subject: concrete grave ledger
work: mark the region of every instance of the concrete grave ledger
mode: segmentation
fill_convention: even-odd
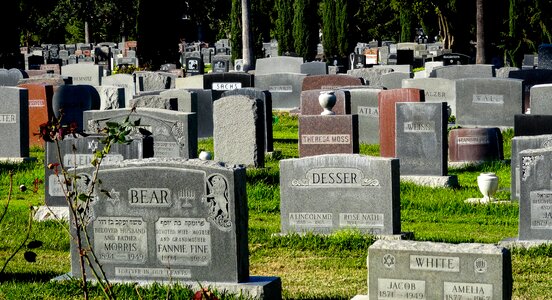
[[[108,190],[110,194],[96,193],[89,212],[93,217],[88,227],[92,245],[109,280],[126,282],[143,281],[173,282],[198,281],[227,282],[243,282],[249,280],[249,266],[247,236],[248,221],[245,168],[234,166],[227,166],[211,161],[172,159],[147,159],[143,160],[127,160],[116,165],[104,165],[97,174],[100,181],[95,190]],[[85,180],[90,180],[94,174],[94,167],[77,169],[82,181],[77,181],[77,187],[83,189],[88,187]],[[72,274],[81,274],[77,249],[73,242],[71,246]]]
[[[493,299],[511,299],[512,285],[511,254],[506,248],[488,244],[453,244],[411,241],[392,241],[378,240],[368,249],[368,282],[370,299]]]
[[[356,154],[328,154],[297,159],[285,159],[280,162],[281,231],[285,234],[299,232],[329,233],[345,229],[354,229],[366,233],[381,235],[388,235],[399,234],[401,229],[400,224],[399,159],[363,156]]]

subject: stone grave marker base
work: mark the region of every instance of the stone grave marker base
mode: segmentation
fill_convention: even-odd
[[[35,221],[58,220],[62,220],[69,221],[69,208],[60,206],[40,206],[34,207],[35,211],[34,218]]]
[[[391,234],[387,235],[383,234],[379,234],[373,235],[376,240],[414,240],[414,232],[402,232],[399,234]],[[296,235],[303,236],[309,233],[310,232],[295,232],[291,233],[273,233],[272,236],[275,237],[281,237],[289,235]],[[320,235],[324,235],[324,236],[333,234],[335,233],[311,233],[313,234]]]
[[[258,276],[250,276],[249,281],[237,283],[229,282],[210,282],[204,281],[200,282],[196,281],[178,281],[179,284],[183,286],[188,286],[191,290],[196,291],[200,290],[202,288],[239,295],[247,298],[265,300],[273,300],[282,299],[282,283],[280,277]],[[51,281],[61,281],[70,280],[73,278],[71,272],[53,278]],[[145,286],[154,283],[151,281],[135,281],[138,285]],[[159,283],[169,284],[173,283],[169,279],[166,281],[155,281]],[[124,283],[124,281],[110,280],[110,283]]]
[[[19,163],[28,162],[32,162],[38,160],[34,157],[0,157],[0,163],[19,164]]]
[[[415,184],[424,186],[435,187],[453,188],[459,186],[458,179],[456,175],[442,176],[429,176],[407,175],[403,175],[399,177],[401,181],[410,182]]]

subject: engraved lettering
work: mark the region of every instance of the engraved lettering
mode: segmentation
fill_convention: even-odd
[[[242,83],[240,82],[214,82],[212,85],[212,89],[218,91],[222,91],[238,89],[242,88]]]
[[[290,85],[283,85],[279,86],[269,86],[269,92],[274,93],[289,93],[293,92],[293,87]]]
[[[471,137],[457,137],[457,144],[460,145],[471,145],[486,144],[490,144],[490,141],[488,136],[473,136]]]
[[[323,135],[302,135],[301,138],[302,144],[349,144],[351,143],[351,139],[350,135],[345,134],[341,135],[337,134],[333,135],[330,134],[326,135],[321,134]]]
[[[500,104],[500,105],[504,104],[504,97],[503,95],[483,94],[474,94],[473,97],[473,103],[488,104]]]
[[[417,270],[427,270],[449,272],[459,272],[459,257],[432,256],[410,255],[410,269]]]
[[[170,198],[171,200],[171,192],[169,189],[159,188],[142,188],[144,189],[136,188],[132,188],[128,190],[128,200],[130,205],[138,206],[142,206],[167,207],[171,206]]]
[[[493,284],[473,283],[449,282],[444,282],[443,287],[443,292],[445,299],[457,299],[480,300],[489,300],[493,298]]]
[[[45,105],[45,104],[44,100],[40,99],[32,99],[34,100],[29,99],[28,104],[29,107],[44,107]]]
[[[425,97],[428,98],[446,98],[446,93],[441,91],[425,91]]]
[[[4,123],[5,124],[9,124],[16,123],[16,114],[0,114],[0,124]]]
[[[289,213],[289,222],[290,226],[298,226],[319,227],[332,227],[333,221],[333,215],[330,213]]]
[[[435,123],[433,122],[405,122],[404,125],[404,132],[434,132],[435,130]]]
[[[141,218],[123,217],[98,217],[92,224],[94,235],[94,246],[100,262],[138,264],[145,263],[147,259],[147,230],[146,223]]]
[[[212,259],[211,246],[211,238],[210,223],[202,218],[159,218],[155,225],[156,231],[156,245],[157,259],[162,263],[168,265],[205,266],[210,265]]]
[[[534,191],[530,192],[531,214],[531,229],[552,229],[552,191],[546,190],[541,191]]]
[[[425,292],[425,281],[419,280],[404,280],[398,279],[378,278],[377,295],[379,299],[426,299]]]
[[[358,115],[363,115],[373,117],[379,117],[379,111],[378,107],[374,107],[358,106]]]

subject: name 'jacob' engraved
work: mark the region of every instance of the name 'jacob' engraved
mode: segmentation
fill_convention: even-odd
[[[379,180],[375,179],[365,178],[361,170],[353,168],[317,168],[307,171],[304,179],[296,180],[297,179],[292,180],[292,186],[306,186],[329,187],[373,187],[380,186]]]
[[[435,130],[435,123],[433,122],[405,122],[404,125],[404,132],[434,132]]]
[[[164,188],[132,188],[128,190],[128,200],[131,205],[138,206],[145,206],[168,207],[172,205],[170,201],[171,197],[171,190]]]
[[[410,269],[419,270],[444,271],[442,272],[459,272],[459,257],[432,256],[410,255]]]

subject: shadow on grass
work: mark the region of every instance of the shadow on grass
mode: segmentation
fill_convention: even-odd
[[[37,282],[48,282],[52,279],[58,276],[63,275],[61,273],[49,271],[42,271],[38,272],[27,272],[5,273],[0,276],[0,283],[11,281],[20,282],[26,282],[30,283]]]
[[[277,138],[273,140],[274,143],[291,144],[297,144],[298,142],[298,140],[296,139],[281,139]]]

